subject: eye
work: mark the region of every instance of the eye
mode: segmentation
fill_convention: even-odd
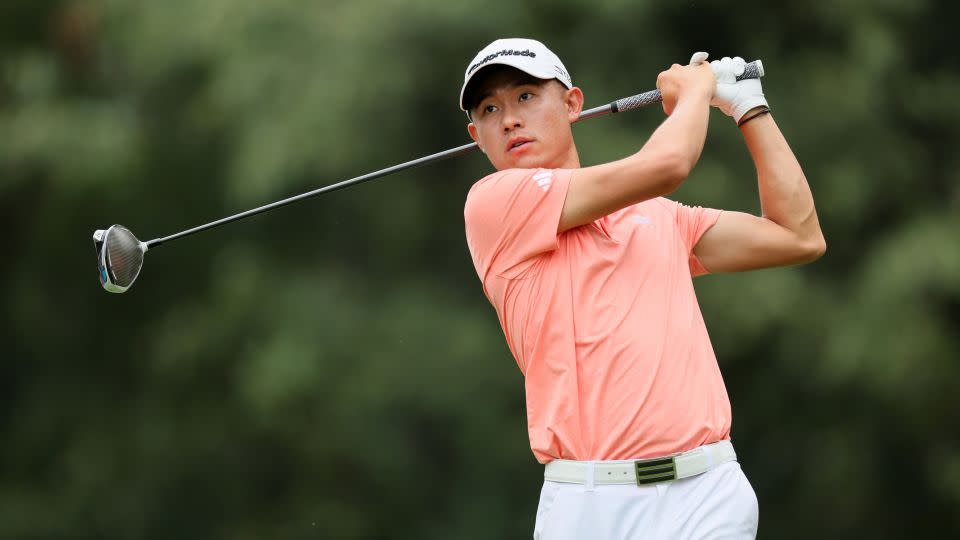
[[[525,101],[530,99],[534,96],[532,92],[523,92],[519,97],[519,101]]]
[[[484,114],[495,112],[497,109],[495,105],[489,104],[482,108],[483,113],[486,113]]]

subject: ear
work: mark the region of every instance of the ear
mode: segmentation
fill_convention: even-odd
[[[583,109],[584,99],[584,95],[582,91],[579,87],[574,87],[566,91],[565,100],[565,104],[567,109],[568,119],[571,123],[575,122],[579,117]]]
[[[480,142],[477,129],[473,122],[468,124],[467,129],[470,136],[473,141],[476,142],[481,151],[485,153],[482,145]]]

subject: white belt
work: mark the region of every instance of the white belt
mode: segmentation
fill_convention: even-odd
[[[554,460],[545,466],[544,480],[559,482],[582,484],[588,483],[603,484],[651,484],[699,475],[723,463],[736,460],[736,455],[731,442],[726,440],[702,446],[687,452],[658,458],[627,461],[592,461]]]

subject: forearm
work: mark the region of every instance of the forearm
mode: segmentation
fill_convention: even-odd
[[[652,158],[675,164],[678,170],[679,181],[685,179],[697,162],[702,152],[708,128],[710,107],[710,96],[690,95],[680,99],[671,114],[654,132],[640,151],[630,158]]]
[[[802,169],[784,137],[769,113],[744,123],[741,130],[757,170],[760,202],[763,216],[793,233],[797,240],[816,252],[823,253],[824,239],[819,225],[812,194]]]
[[[616,161],[575,170],[571,176],[558,226],[560,232],[591,222],[612,212],[643,201],[668,194],[675,190],[689,174],[699,157],[704,145],[709,117],[709,103],[715,87],[715,79],[708,65],[698,66],[673,66],[658,77],[658,87],[664,95],[663,107],[669,116],[655,131],[639,151],[632,155]]]

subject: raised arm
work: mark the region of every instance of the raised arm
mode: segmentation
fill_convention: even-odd
[[[664,97],[663,106],[668,118],[662,123],[638,152],[624,159],[600,165],[577,169],[572,174],[558,227],[558,233],[590,222],[629,205],[667,194],[675,190],[689,174],[699,158],[706,137],[709,115],[709,105],[716,87],[714,75],[708,64],[693,66],[674,65],[658,76],[657,85]]]
[[[826,243],[819,225],[812,194],[801,166],[771,115],[762,111],[768,110],[758,80],[729,82],[731,75],[723,70],[731,67],[725,58],[726,66],[713,65],[718,77],[718,99],[727,101],[713,102],[740,123],[743,136],[756,167],[762,215],[758,217],[740,212],[723,212],[713,227],[704,234],[693,251],[706,269],[712,272],[729,272],[805,263],[819,258],[826,251]]]

